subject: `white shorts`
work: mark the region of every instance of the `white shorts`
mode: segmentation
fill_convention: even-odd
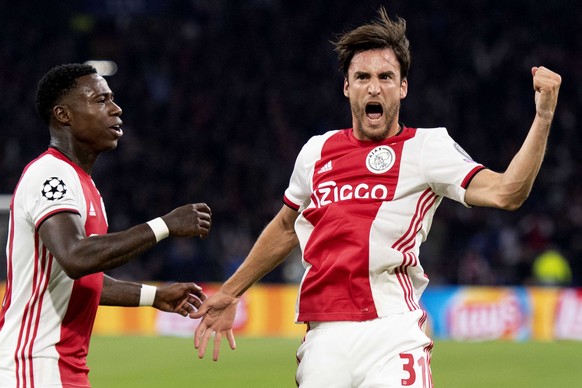
[[[298,367],[296,375],[297,383],[300,388],[386,388],[399,387],[432,388],[432,381],[430,367],[430,359],[433,343],[423,330],[427,318],[426,313],[420,309],[411,312],[360,322],[311,322],[304,340],[297,352]]]

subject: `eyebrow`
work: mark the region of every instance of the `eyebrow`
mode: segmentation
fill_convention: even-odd
[[[369,72],[365,71],[355,71],[354,74],[354,76],[362,76],[364,75],[369,76],[370,74]]]
[[[111,91],[107,92],[95,93],[93,96],[93,98],[106,97],[112,98],[114,97],[114,93]]]
[[[381,76],[394,76],[397,74],[393,71],[389,70],[390,71],[386,71],[379,74]]]
[[[379,73],[380,78],[381,77],[386,76],[395,76],[396,74],[394,71],[390,70]],[[369,76],[370,74],[370,72],[366,71],[355,71],[354,74],[355,77],[362,76]]]

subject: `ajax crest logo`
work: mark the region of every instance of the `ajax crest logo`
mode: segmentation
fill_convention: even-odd
[[[390,147],[386,146],[378,146],[371,151],[367,156],[366,161],[366,165],[369,171],[376,174],[381,174],[387,172],[394,165],[395,159],[395,153]]]

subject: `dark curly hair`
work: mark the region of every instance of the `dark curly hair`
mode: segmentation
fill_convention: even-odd
[[[368,50],[389,48],[393,50],[400,65],[401,77],[403,79],[407,78],[411,61],[411,55],[409,45],[409,41],[405,35],[406,29],[406,21],[398,16],[394,22],[390,19],[384,7],[380,7],[378,11],[378,16],[377,20],[371,23],[360,26],[350,31],[341,34],[335,42],[333,42],[335,50],[338,55],[340,71],[347,77],[348,70],[353,56],[357,53]]]
[[[96,74],[97,70],[92,66],[84,64],[73,63],[55,66],[44,75],[38,83],[36,95],[36,110],[39,117],[47,124],[49,125],[53,107],[58,103],[60,98],[76,87],[76,80],[80,77],[91,74]]]

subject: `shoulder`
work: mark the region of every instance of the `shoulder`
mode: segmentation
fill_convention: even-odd
[[[446,128],[444,127],[435,127],[425,128],[419,127],[421,128],[415,128],[417,137],[418,136],[444,136],[442,135],[448,136],[448,132]]]
[[[316,153],[320,153],[325,144],[332,138],[341,137],[345,136],[345,130],[332,130],[322,134],[313,136],[305,143],[300,152],[301,155]]]
[[[25,168],[23,172],[23,177],[32,177],[54,175],[78,176],[74,168],[68,163],[55,157],[50,154],[45,153],[29,163]]]
[[[346,136],[347,134],[347,130],[331,130],[321,134],[312,136],[307,142],[306,145],[317,144],[323,144],[329,139],[335,136]]]
[[[45,153],[27,165],[14,191],[13,200],[15,209],[32,223],[37,224],[49,214],[65,210],[78,212],[85,202],[83,188],[78,174],[71,164],[48,153]]]
[[[45,153],[29,163],[25,168],[18,184],[17,189],[32,190],[36,191],[42,187],[48,186],[57,187],[64,190],[68,187],[76,186],[79,181],[78,175],[73,167],[69,164],[49,154]],[[52,188],[52,191],[57,190]]]
[[[451,144],[456,144],[454,139],[450,135],[446,127],[434,127],[432,128],[417,128],[416,131],[415,139],[421,143],[423,147],[438,148],[444,146],[448,148]]]

